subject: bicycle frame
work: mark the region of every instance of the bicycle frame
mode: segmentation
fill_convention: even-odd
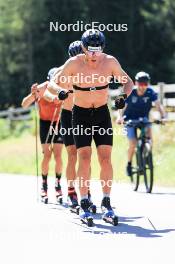
[[[141,175],[143,175],[147,193],[149,193],[152,191],[153,181],[153,168],[152,153],[152,149],[147,147],[147,138],[148,140],[147,133],[147,128],[148,128],[147,124],[156,123],[158,122],[143,122],[143,120],[133,121],[135,120],[131,121],[125,122],[128,126],[133,127],[135,131],[137,143],[136,150],[136,166],[132,168],[132,173],[131,180],[133,187],[134,185],[133,191],[137,191],[139,184],[140,180],[139,179]],[[138,135],[138,130],[140,130],[140,132]]]
[[[144,148],[144,145],[146,141],[147,136],[146,138],[147,127],[145,126],[141,126],[143,127],[135,127],[136,138],[137,142],[137,148],[136,146],[137,150],[136,150],[138,157],[138,161],[139,169],[138,167],[139,173],[140,174],[142,173],[144,168],[143,167],[142,153]],[[140,133],[138,137],[138,129],[140,129]]]

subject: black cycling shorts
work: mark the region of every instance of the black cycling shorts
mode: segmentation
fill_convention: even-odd
[[[66,110],[67,109],[62,109],[61,118],[61,133],[63,140],[64,143],[66,147],[71,145],[75,145],[72,129],[72,111]]]
[[[59,144],[63,144],[62,135],[61,137],[60,130],[60,124],[59,122],[58,128],[57,130],[51,130],[51,135],[49,135],[47,142],[46,141],[49,131],[51,123],[51,121],[43,120],[40,119],[40,138],[41,144],[46,144],[44,143],[48,144],[47,143],[50,144],[52,142],[52,138],[53,138],[53,142],[54,144],[58,143]],[[53,123],[53,129],[55,129],[56,125],[56,121],[54,122]],[[55,135],[54,136],[54,131],[55,131]]]
[[[79,148],[87,146],[91,146],[92,140],[93,138],[95,142],[95,143],[97,147],[100,145],[113,145],[113,137],[112,124],[110,115],[109,110],[107,105],[104,105],[100,107],[96,108],[84,108],[74,105],[72,112],[72,118],[73,132],[75,144],[77,148]]]

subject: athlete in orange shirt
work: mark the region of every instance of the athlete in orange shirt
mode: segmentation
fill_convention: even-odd
[[[60,126],[59,118],[60,116],[61,107],[62,101],[61,103],[58,99],[54,99],[53,102],[49,102],[42,98],[44,92],[48,85],[48,81],[47,81],[39,85],[37,83],[33,84],[31,88],[31,92],[28,96],[23,99],[22,103],[22,107],[26,108],[31,105],[35,101],[37,101],[39,110],[40,122],[40,139],[42,147],[43,153],[43,159],[41,164],[42,178],[41,198],[46,204],[48,201],[47,190],[48,188],[47,179],[49,168],[49,164],[52,154],[54,154],[55,162],[55,169],[56,179],[55,184],[56,198],[58,202],[62,203],[62,194],[60,182],[62,171],[62,158],[61,158],[63,143],[61,136],[59,132]],[[50,79],[52,75],[57,68],[54,68],[49,71],[48,75],[48,79]],[[51,143],[53,146],[51,149]]]

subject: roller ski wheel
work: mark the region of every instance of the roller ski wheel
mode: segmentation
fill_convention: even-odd
[[[48,204],[48,196],[41,196],[41,202],[45,204]]]
[[[45,204],[48,204],[48,199],[47,190],[48,188],[47,181],[42,180],[44,181],[42,182],[41,195],[41,202]]]
[[[82,223],[87,225],[88,227],[92,227],[94,225],[93,220],[93,218],[89,212],[82,212],[84,213],[80,214],[80,219]]]
[[[96,204],[95,206],[93,203],[92,203],[89,208],[89,210],[92,214],[96,214],[97,210]]]
[[[119,225],[118,224],[118,216],[115,215],[113,211],[109,211],[105,213],[104,214],[102,218],[106,223],[109,223],[115,226]]]
[[[63,204],[63,200],[62,193],[63,192],[60,191],[56,192],[56,200],[57,204],[63,205],[61,204]]]
[[[69,208],[70,210],[70,212],[75,213],[78,215],[79,215],[80,209],[80,207],[77,200],[77,196],[68,196],[68,200],[67,198]]]
[[[60,196],[56,196],[56,200],[57,204],[58,204],[62,205],[63,203],[63,198],[61,194]]]
[[[81,201],[81,207],[80,218],[81,222],[85,224],[89,227],[92,227],[94,225],[93,221],[93,217],[91,216],[91,212],[89,210],[90,205],[91,205],[88,199],[84,199],[82,200]]]
[[[78,216],[80,211],[80,206],[78,205],[74,206],[70,206],[69,209],[70,207],[70,212],[73,213],[77,214]]]

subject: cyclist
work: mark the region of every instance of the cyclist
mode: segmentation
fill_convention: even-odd
[[[142,117],[143,122],[147,123],[149,120],[149,114],[152,107],[152,103],[154,102],[156,108],[160,113],[162,120],[165,116],[165,113],[163,108],[158,99],[158,95],[157,94],[150,85],[150,76],[148,73],[141,71],[136,74],[135,79],[135,86],[130,95],[126,100],[126,104],[124,108],[122,109],[122,113],[123,117],[122,118],[119,122],[123,122],[123,120],[127,121],[128,120],[138,120]],[[126,126],[127,130],[127,136],[129,141],[128,156],[128,161],[126,169],[126,172],[128,176],[132,176],[132,159],[134,155],[137,142],[136,140],[136,136],[134,127],[132,127]],[[152,134],[151,125],[149,124],[144,124],[147,128],[147,136],[149,140],[150,138],[150,143],[152,140]]]

